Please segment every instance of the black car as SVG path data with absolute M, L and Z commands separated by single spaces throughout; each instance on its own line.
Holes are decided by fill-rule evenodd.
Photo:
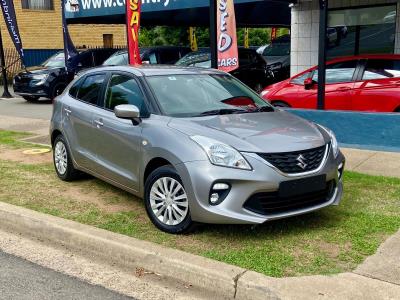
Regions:
M 266 86 L 272 83 L 274 78 L 274 74 L 268 66 L 266 61 L 261 55 L 257 53 L 255 49 L 240 48 L 239 49 L 239 68 L 231 72 L 231 74 L 256 91 L 259 92 Z M 194 52 L 188 54 L 177 62 L 176 65 L 183 66 L 191 66 L 209 68 L 211 67 L 211 55 L 209 49 L 204 49 L 200 51 Z
M 146 47 L 140 48 L 140 53 L 143 64 L 175 64 L 179 59 L 183 57 L 192 51 L 189 47 L 162 46 L 157 47 Z M 103 65 L 111 66 L 112 65 L 116 66 L 119 65 L 128 65 L 128 55 L 127 50 L 121 50 L 113 55 L 105 61 Z
M 22 96 L 26 101 L 35 101 L 42 97 L 53 99 L 61 93 L 73 78 L 71 75 L 66 72 L 65 67 L 64 52 L 58 52 L 47 60 L 41 65 L 27 68 L 19 73 L 14 77 L 13 84 L 15 94 Z M 87 50 L 79 51 L 78 62 L 76 71 L 101 65 L 108 57 L 117 51 L 113 49 L 89 49 Z

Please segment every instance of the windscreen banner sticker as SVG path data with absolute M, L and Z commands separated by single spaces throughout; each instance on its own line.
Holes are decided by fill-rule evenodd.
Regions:
M 128 48 L 129 64 L 133 65 L 142 64 L 139 48 L 139 36 L 140 20 L 141 6 L 142 2 L 139 0 L 127 0 L 126 10 L 127 30 Z
M 237 69 L 239 67 L 238 50 L 237 42 L 236 25 L 234 6 L 233 0 L 217 0 L 217 39 L 218 61 L 218 69 L 227 72 Z

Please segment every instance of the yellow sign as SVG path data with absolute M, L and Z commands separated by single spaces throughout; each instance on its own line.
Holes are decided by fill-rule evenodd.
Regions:
M 197 39 L 195 31 L 195 29 L 194 27 L 190 27 L 189 29 L 189 33 L 190 45 L 192 51 L 196 51 L 198 50 Z
M 41 149 L 37 148 L 35 149 L 31 149 L 23 151 L 23 154 L 30 155 L 36 155 L 41 154 L 48 153 L 52 150 L 43 148 Z
M 245 28 L 244 31 L 244 47 L 248 49 L 249 47 L 249 28 Z

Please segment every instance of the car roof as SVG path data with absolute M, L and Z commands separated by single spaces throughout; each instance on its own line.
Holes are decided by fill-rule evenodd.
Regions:
M 132 73 L 137 76 L 146 76 L 169 75 L 190 75 L 213 74 L 225 74 L 227 73 L 214 69 L 201 68 L 193 67 L 186 67 L 171 65 L 139 65 L 137 66 L 102 66 L 89 69 L 82 72 L 81 75 L 89 74 L 94 72 L 105 71 L 112 71 L 127 72 Z

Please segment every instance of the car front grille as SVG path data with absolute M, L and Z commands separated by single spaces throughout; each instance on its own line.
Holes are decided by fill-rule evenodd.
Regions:
M 326 188 L 322 190 L 288 197 L 280 197 L 278 191 L 274 192 L 257 193 L 250 197 L 243 206 L 246 209 L 259 214 L 266 215 L 271 215 L 289 212 L 298 210 L 305 209 L 324 204 L 332 198 L 335 192 L 336 184 L 334 180 L 327 182 Z
M 320 147 L 312 149 L 293 152 L 277 153 L 256 153 L 261 157 L 269 163 L 281 171 L 287 174 L 293 174 L 307 172 L 312 171 L 318 168 L 321 164 L 324 158 L 325 152 L 328 145 L 325 145 Z

